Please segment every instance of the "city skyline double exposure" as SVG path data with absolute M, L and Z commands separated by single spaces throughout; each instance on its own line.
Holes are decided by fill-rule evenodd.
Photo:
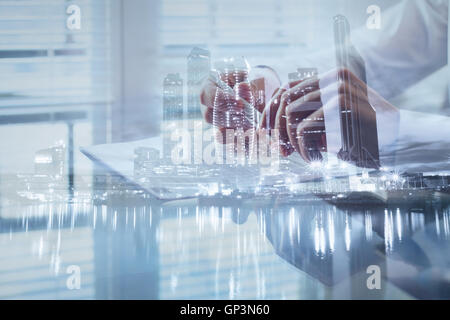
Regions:
M 0 300 L 147 300 L 151 317 L 161 314 L 164 318 L 287 318 L 308 308 L 308 300 L 450 300 L 450 155 L 449 0 L 36 0 L 30 1 L 0 0 Z

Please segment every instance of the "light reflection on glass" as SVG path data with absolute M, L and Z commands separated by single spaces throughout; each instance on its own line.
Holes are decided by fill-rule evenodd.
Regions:
M 150 277 L 160 284 L 150 293 L 156 297 L 175 298 L 191 297 L 242 298 L 248 297 L 261 298 L 298 297 L 303 272 L 328 285 L 341 281 L 364 269 L 364 259 L 378 250 L 377 244 L 384 243 L 384 249 L 388 256 L 403 252 L 400 243 L 408 243 L 414 234 L 427 230 L 427 236 L 442 240 L 449 240 L 449 209 L 433 208 L 430 218 L 416 207 L 411 210 L 399 207 L 369 210 L 341 209 L 328 205 L 277 205 L 270 208 L 254 206 L 167 206 L 149 206 L 117 207 L 106 205 L 72 204 L 47 204 L 29 206 L 13 215 L 3 209 L 2 214 L 10 218 L 2 219 L 0 241 L 4 248 L 4 257 L 11 253 L 6 249 L 22 234 L 29 234 L 31 240 L 26 250 L 31 251 L 30 262 L 45 261 L 54 277 L 64 277 L 66 264 L 77 254 L 65 250 L 68 233 L 87 228 L 94 236 L 95 244 L 89 243 L 95 254 L 91 261 L 100 270 L 98 275 L 103 283 L 112 277 L 143 273 L 142 277 Z
M 392 218 L 391 220 L 392 215 L 390 214 L 389 213 L 387 209 L 385 209 L 384 214 L 384 227 L 385 245 L 386 251 L 392 251 L 393 249 L 393 231 Z
M 396 213 L 396 219 L 397 235 L 400 242 L 402 239 L 402 224 L 400 210 L 401 209 L 397 208 Z
M 450 209 L 446 209 L 443 214 L 443 225 L 444 229 L 445 239 L 449 239 L 450 232 L 449 219 Z
M 345 246 L 347 251 L 351 250 L 350 249 L 351 243 L 351 228 L 349 222 L 349 218 L 347 212 L 345 214 Z
M 372 238 L 373 234 L 372 217 L 370 213 L 370 211 L 366 211 L 364 216 L 365 230 L 366 240 L 370 241 Z
M 335 249 L 335 227 L 334 218 L 335 210 L 334 210 L 326 215 L 328 215 L 328 232 L 329 242 L 330 252 L 333 253 Z

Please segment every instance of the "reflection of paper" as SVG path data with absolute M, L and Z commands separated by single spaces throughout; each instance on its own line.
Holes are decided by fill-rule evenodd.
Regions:
M 273 215 L 272 211 L 262 220 L 265 224 L 266 235 L 279 256 L 296 267 L 329 286 L 334 286 L 340 283 L 348 281 L 358 272 L 365 272 L 368 265 L 381 263 L 381 258 L 375 254 L 377 247 L 385 241 L 375 232 L 369 241 L 366 235 L 366 227 L 358 215 L 350 216 L 324 201 L 317 203 L 313 206 L 298 206 L 295 210 L 288 207 L 278 207 Z M 366 286 L 365 281 L 361 284 Z
M 149 177 L 146 181 L 135 176 L 134 164 L 135 154 L 135 149 L 139 147 L 161 150 L 164 139 L 160 137 L 147 139 L 133 142 L 100 145 L 83 148 L 80 150 L 92 160 L 99 163 L 114 173 L 123 177 L 152 194 L 157 198 L 166 200 L 196 197 L 200 195 L 210 196 L 215 195 L 218 191 L 225 196 L 234 191 L 240 191 L 244 193 L 253 193 L 257 188 L 274 187 L 284 191 L 287 178 L 300 182 L 310 181 L 323 175 L 321 170 L 316 169 L 312 170 L 296 153 L 287 158 L 283 159 L 275 172 L 271 172 L 267 166 L 262 167 L 257 165 L 247 166 L 227 166 L 218 164 L 209 166 L 205 165 L 194 166 L 182 165 L 172 165 L 170 159 L 162 159 L 162 165 L 167 165 L 168 170 L 163 174 Z M 342 172 L 334 172 L 330 169 L 330 176 L 342 175 Z M 352 167 L 348 166 L 346 173 Z M 358 170 L 351 170 L 353 174 Z
M 448 299 L 450 296 L 450 274 L 448 270 L 450 263 L 450 242 L 437 238 L 432 237 L 434 225 L 429 224 L 422 230 L 415 234 L 410 238 L 404 239 L 404 243 L 396 250 L 395 255 L 387 256 L 386 266 L 387 276 L 390 281 L 415 297 L 421 299 Z
M 162 145 L 162 140 L 158 137 L 131 142 L 98 145 L 81 148 L 81 151 L 92 160 L 100 162 L 112 170 L 123 176 L 132 176 L 134 167 L 133 163 L 134 157 L 134 152 L 135 148 L 144 146 L 148 147 L 152 147 L 161 151 Z
M 136 147 L 146 146 L 161 150 L 162 146 L 161 139 L 158 137 L 132 142 L 98 145 L 81 148 L 81 152 L 93 161 L 103 166 L 108 170 L 115 174 L 119 175 L 125 178 L 139 186 L 142 187 L 133 177 L 134 169 L 134 151 Z M 146 190 L 156 196 L 156 194 L 151 190 Z

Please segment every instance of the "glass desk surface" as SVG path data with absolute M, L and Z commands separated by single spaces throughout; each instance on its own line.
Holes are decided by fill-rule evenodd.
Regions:
M 217 199 L 209 198 L 161 203 L 129 191 L 125 193 L 113 193 L 105 200 L 87 201 L 76 191 L 68 201 L 52 201 L 48 203 L 3 201 L 0 211 L 0 298 L 5 299 L 351 299 L 387 299 L 450 298 L 450 234 L 448 196 L 419 204 L 408 204 L 393 206 L 337 207 L 319 199 L 312 199 L 308 202 L 274 198 L 261 201 L 226 198 Z M 380 289 L 373 289 L 373 267 L 380 271 Z

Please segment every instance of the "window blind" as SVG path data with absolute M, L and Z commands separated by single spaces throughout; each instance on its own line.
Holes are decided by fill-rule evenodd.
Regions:
M 162 13 L 162 35 L 163 45 L 167 47 L 184 45 L 227 46 L 248 46 L 257 45 L 276 46 L 281 44 L 296 45 L 304 45 L 313 41 L 314 32 L 320 32 L 322 27 L 335 9 L 344 7 L 345 0 L 322 1 L 318 3 L 312 0 L 248 0 L 244 1 L 238 0 L 221 1 L 217 0 L 163 0 Z M 327 10 L 323 10 L 326 5 Z
M 74 0 L 70 1 L 60 0 L 0 0 L 0 83 L 0 107 L 88 103 L 109 100 L 110 27 L 109 23 L 110 7 L 108 0 Z M 71 30 L 67 25 L 67 21 L 72 15 L 74 11 L 66 11 L 72 4 L 80 8 L 80 28 Z

